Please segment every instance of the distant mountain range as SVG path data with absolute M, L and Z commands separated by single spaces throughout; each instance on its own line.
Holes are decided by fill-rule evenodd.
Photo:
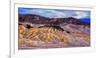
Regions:
M 73 17 L 59 18 L 49 18 L 38 15 L 28 14 L 18 14 L 19 18 L 19 22 L 28 22 L 34 24 L 51 24 L 55 25 L 64 24 L 62 23 L 70 24 L 83 25 L 90 25 L 90 23 L 84 21 L 84 19 L 78 19 Z M 82 22 L 82 20 L 83 20 L 83 21 Z
M 80 22 L 81 21 L 89 23 L 91 22 L 90 18 L 80 18 Z

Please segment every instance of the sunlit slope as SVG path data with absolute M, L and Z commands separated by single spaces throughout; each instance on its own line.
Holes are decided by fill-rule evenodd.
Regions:
M 66 45 L 70 43 L 70 40 L 71 36 L 65 32 L 60 30 L 55 29 L 51 27 L 47 27 L 37 28 L 32 28 L 28 29 L 26 28 L 22 25 L 20 25 L 19 28 L 19 35 L 20 33 L 19 38 L 19 46 L 24 45 L 31 45 L 31 46 L 35 44 L 35 46 L 37 41 L 37 44 L 42 43 L 47 44 L 51 44 L 49 43 L 53 44 L 57 44 L 61 43 L 66 44 Z
M 19 43 L 19 48 L 47 48 L 62 47 L 68 47 L 81 46 L 79 47 L 84 46 L 89 46 L 90 44 L 90 35 L 83 32 L 84 31 L 79 30 L 80 28 L 79 29 L 75 28 L 73 28 L 69 25 L 71 24 L 67 25 L 65 26 L 67 27 L 63 27 L 67 30 L 58 29 L 53 27 L 42 26 L 44 27 L 33 27 L 29 28 L 24 25 L 19 25 L 19 38 L 18 45 Z

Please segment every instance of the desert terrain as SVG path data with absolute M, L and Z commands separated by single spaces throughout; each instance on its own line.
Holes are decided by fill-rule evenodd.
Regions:
M 19 34 L 18 37 L 18 48 L 21 49 L 35 49 L 50 48 L 62 48 L 77 47 L 86 47 L 90 46 L 90 23 L 83 22 L 78 19 L 72 17 L 60 18 L 51 18 L 43 17 L 38 15 L 34 15 L 26 14 L 25 15 L 19 14 L 19 18 L 17 19 L 19 19 L 18 28 L 19 33 L 17 34 Z

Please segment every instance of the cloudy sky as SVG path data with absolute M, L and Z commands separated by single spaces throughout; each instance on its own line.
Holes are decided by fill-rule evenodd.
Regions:
M 65 10 L 61 9 L 63 10 L 59 9 L 49 9 L 35 8 L 18 8 L 18 13 L 21 14 L 33 14 L 40 15 L 45 17 L 54 18 L 60 18 L 73 17 L 80 19 L 82 18 L 83 21 L 84 21 L 83 17 L 84 19 L 85 17 L 85 21 L 90 21 L 89 17 L 90 19 L 90 11 L 82 10 Z M 86 19 L 87 18 L 89 19 Z

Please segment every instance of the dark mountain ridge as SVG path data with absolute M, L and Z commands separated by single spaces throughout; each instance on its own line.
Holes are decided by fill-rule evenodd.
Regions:
M 38 15 L 30 14 L 18 14 L 19 18 L 18 17 L 20 23 L 21 22 L 28 22 L 34 24 L 50 24 L 55 25 L 64 24 L 62 23 L 70 24 L 83 25 L 90 25 L 90 23 L 88 23 L 80 21 L 81 20 L 73 17 L 59 18 L 49 18 Z

